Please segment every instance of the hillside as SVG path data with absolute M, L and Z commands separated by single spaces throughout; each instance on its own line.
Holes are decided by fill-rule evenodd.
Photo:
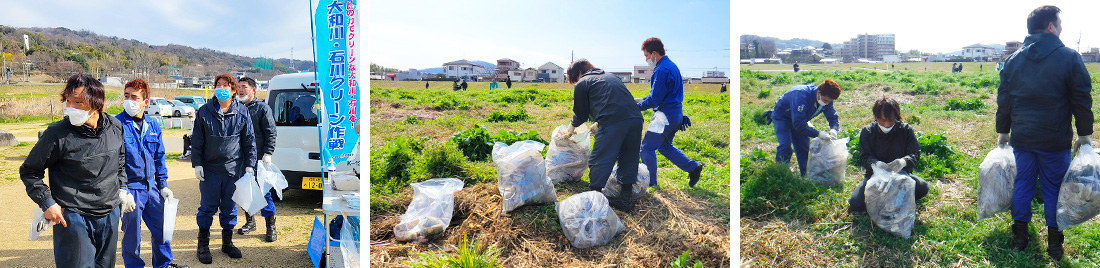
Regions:
M 152 45 L 136 40 L 102 35 L 86 30 L 73 30 L 65 28 L 19 28 L 0 25 L 0 43 L 3 47 L 3 52 L 12 54 L 9 64 L 27 62 L 32 63 L 31 72 L 45 74 L 58 78 L 64 77 L 75 72 L 84 72 L 93 73 L 99 76 L 119 76 L 125 78 L 132 77 L 134 73 L 148 73 L 147 78 L 156 83 L 174 75 L 187 76 L 211 76 L 221 73 L 243 71 L 256 78 L 265 79 L 277 74 L 295 72 L 299 70 L 312 70 L 314 65 L 313 61 L 293 61 L 295 66 L 289 67 L 291 59 L 271 59 L 241 56 L 205 48 L 195 48 L 178 44 Z M 22 37 L 25 33 L 29 38 L 30 49 L 25 51 Z

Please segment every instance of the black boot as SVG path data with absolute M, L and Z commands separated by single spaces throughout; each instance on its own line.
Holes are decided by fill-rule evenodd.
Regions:
M 223 243 L 222 246 L 221 251 L 226 254 L 231 258 L 237 259 L 242 257 L 241 251 L 234 245 L 232 241 L 233 231 L 232 229 L 223 229 L 222 234 Z
M 277 240 L 276 227 L 275 222 L 276 224 L 276 219 L 274 215 L 270 216 L 272 217 L 265 217 L 266 225 L 266 233 L 267 231 L 265 238 L 266 242 L 273 242 Z
M 1062 257 L 1064 252 L 1063 248 L 1064 236 L 1062 232 L 1055 227 L 1048 227 L 1048 243 L 1047 248 L 1048 256 L 1053 260 L 1060 260 Z
M 246 223 L 240 228 L 239 228 L 237 233 L 241 235 L 245 235 L 249 233 L 254 230 L 255 230 L 256 226 L 254 219 L 254 215 L 248 214 L 246 212 Z
M 1014 221 L 1014 224 L 1012 226 L 1012 232 L 1014 236 L 1014 240 L 1013 247 L 1018 250 L 1021 251 L 1025 250 L 1027 246 L 1029 238 L 1028 227 L 1028 222 L 1020 221 Z
M 623 211 L 628 213 L 632 211 L 634 206 L 633 193 L 633 185 L 627 185 L 625 184 L 620 186 L 620 190 L 618 194 L 618 198 L 613 199 L 609 200 L 609 205 L 616 209 Z
M 690 172 L 689 173 L 689 187 L 695 188 L 694 187 L 697 183 L 699 181 L 704 164 L 699 162 L 699 166 L 694 170 Z
M 198 237 L 198 241 L 197 256 L 200 262 L 204 264 L 212 264 L 212 257 L 209 248 L 210 232 L 210 228 L 200 228 Z

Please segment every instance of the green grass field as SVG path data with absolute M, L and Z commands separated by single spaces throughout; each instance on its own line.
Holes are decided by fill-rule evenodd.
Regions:
M 977 220 L 977 166 L 995 144 L 994 117 L 996 109 L 995 90 L 1000 80 L 991 63 L 983 63 L 983 71 L 978 71 L 978 63 L 966 63 L 962 74 L 950 74 L 950 63 L 896 63 L 894 72 L 863 70 L 858 68 L 886 68 L 881 64 L 833 65 L 829 66 L 803 65 L 802 73 L 768 71 L 789 69 L 791 65 L 740 65 L 740 114 L 741 164 L 740 185 L 741 261 L 760 267 L 804 267 L 808 266 L 853 267 L 1036 267 L 1050 266 L 1093 267 L 1100 263 L 1100 224 L 1089 222 L 1066 231 L 1065 259 L 1053 262 L 1046 255 L 1046 229 L 1041 205 L 1033 202 L 1032 240 L 1026 252 L 1009 248 L 1011 217 L 1006 212 L 982 221 Z M 903 119 L 929 139 L 922 141 L 922 157 L 916 173 L 929 181 L 930 194 L 918 202 L 918 216 L 913 236 L 908 239 L 897 238 L 874 226 L 866 215 L 847 215 L 847 200 L 863 176 L 863 170 L 849 162 L 846 179 L 842 186 L 826 187 L 807 183 L 794 168 L 773 162 L 777 142 L 771 125 L 764 125 L 759 114 L 774 106 L 774 101 L 795 84 L 818 84 L 826 78 L 837 80 L 844 92 L 835 104 L 840 116 L 843 136 L 858 136 L 858 129 L 872 122 L 871 107 L 874 100 L 888 95 L 902 103 Z M 820 115 L 811 122 L 818 126 L 828 125 Z M 1094 87 L 1100 86 L 1097 73 L 1092 73 Z M 1100 112 L 1100 106 L 1093 106 L 1094 113 Z
M 370 115 L 372 243 L 385 243 L 390 246 L 371 248 L 372 265 L 397 266 L 420 253 L 457 244 L 464 235 L 488 245 L 495 244 L 502 249 L 499 263 L 505 266 L 593 266 L 601 264 L 642 265 L 668 264 L 690 249 L 692 258 L 703 260 L 710 267 L 728 267 L 730 160 L 730 94 L 718 93 L 719 85 L 685 85 L 684 113 L 692 118 L 693 127 L 677 134 L 674 144 L 690 157 L 706 164 L 700 183 L 693 189 L 687 187 L 687 173 L 679 170 L 663 157 L 658 156 L 659 182 L 663 189 L 639 201 L 638 208 L 632 214 L 618 213 L 630 229 L 616 237 L 609 245 L 581 250 L 568 246 L 552 205 L 527 206 L 502 215 L 498 208 L 487 211 L 465 207 L 465 195 L 478 195 L 479 202 L 499 205 L 495 168 L 490 159 L 470 160 L 450 141 L 453 134 L 480 126 L 491 135 L 511 136 L 507 131 L 523 134 L 533 130 L 538 138 L 550 141 L 553 128 L 570 122 L 572 115 L 572 86 L 564 83 L 514 83 L 512 89 L 488 89 L 488 82 L 469 83 L 469 91 L 451 92 L 451 82 L 431 82 L 429 89 L 424 89 L 424 82 L 370 81 Z M 428 246 L 394 242 L 392 229 L 397 217 L 404 212 L 411 196 L 410 183 L 438 177 L 455 177 L 465 180 L 465 188 L 456 195 L 456 216 L 443 236 Z M 587 190 L 588 179 L 586 174 L 580 181 L 555 185 L 559 200 Z M 648 94 L 648 84 L 627 84 L 635 97 Z M 524 233 L 528 235 L 499 235 L 503 232 Z M 647 122 L 653 112 L 643 112 Z M 488 219 L 477 217 L 482 212 Z

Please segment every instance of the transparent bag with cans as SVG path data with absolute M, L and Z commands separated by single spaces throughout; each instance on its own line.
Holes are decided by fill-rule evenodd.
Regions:
M 521 206 L 529 204 L 548 204 L 556 201 L 556 192 L 553 184 L 545 174 L 545 163 L 540 151 L 546 146 L 536 141 L 524 140 L 510 145 L 500 142 L 496 142 L 492 151 L 492 158 L 496 166 L 498 179 L 498 188 L 502 196 L 502 208 L 505 213 L 509 212 Z
M 651 180 L 646 164 L 639 163 L 638 172 L 638 177 L 636 181 L 632 186 L 633 192 L 632 199 L 637 200 L 645 195 Z M 614 165 L 611 175 L 608 179 L 602 191 L 605 196 L 610 199 L 618 198 L 619 193 L 621 188 L 621 184 L 618 179 L 616 174 L 617 174 L 618 165 Z
M 597 191 L 589 191 L 571 196 L 556 204 L 555 208 L 564 234 L 575 248 L 586 248 L 605 245 L 616 235 L 626 229 L 619 218 L 611 208 L 606 197 Z
M 815 138 L 811 141 L 808 156 L 806 178 L 816 183 L 827 184 L 841 184 L 845 178 L 848 157 L 847 144 L 851 138 L 837 139 L 826 141 L 820 138 Z
M 559 126 L 553 130 L 552 136 L 546 156 L 546 169 L 547 175 L 554 184 L 566 181 L 575 181 L 579 180 L 587 169 L 590 150 L 591 139 L 588 127 L 584 123 L 575 129 L 575 133 L 570 137 L 566 137 L 564 131 L 570 126 L 566 125 Z
M 465 184 L 460 180 L 455 178 L 437 178 L 417 183 L 412 183 L 413 198 L 404 214 L 400 216 L 400 221 L 394 228 L 395 237 L 399 241 L 409 241 L 426 242 L 443 233 L 449 225 L 454 213 L 454 192 L 461 190 Z
M 1067 172 L 1062 182 L 1057 203 L 1056 218 L 1058 227 L 1062 230 L 1081 224 L 1100 214 L 1100 156 L 1090 144 L 1081 146 L 1071 161 Z
M 872 164 L 873 175 L 866 183 L 864 190 L 867 212 L 872 222 L 880 228 L 895 236 L 906 238 L 911 237 L 916 217 L 915 188 L 915 182 L 908 174 L 889 172 L 886 169 Z
M 989 152 L 979 166 L 978 193 L 978 220 L 994 216 L 997 213 L 1008 211 L 1011 209 L 1011 202 L 1014 189 L 1014 183 L 1017 171 L 1013 149 L 1007 146 L 995 148 Z

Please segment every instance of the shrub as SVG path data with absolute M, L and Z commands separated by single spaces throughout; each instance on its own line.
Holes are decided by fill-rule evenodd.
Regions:
M 528 120 L 530 117 L 522 107 L 518 107 L 516 110 L 509 112 L 500 112 L 499 110 L 495 110 L 488 115 L 487 119 L 490 122 L 516 122 L 521 121 Z
M 957 98 L 952 98 L 947 101 L 946 106 L 946 110 L 967 111 L 978 110 L 984 108 L 985 104 L 981 100 L 980 98 L 976 97 L 965 101 L 962 101 Z
M 425 148 L 422 154 L 412 163 L 412 173 L 414 178 L 422 179 L 441 178 L 464 178 L 468 176 L 464 170 L 466 159 L 456 145 L 452 142 L 447 142 L 429 145 Z
M 422 138 L 418 140 L 399 136 L 388 141 L 385 144 L 378 154 L 372 154 L 371 165 L 371 191 L 379 193 L 392 193 L 404 186 L 409 182 L 412 177 L 409 168 L 415 156 L 421 152 L 423 142 L 427 138 Z

